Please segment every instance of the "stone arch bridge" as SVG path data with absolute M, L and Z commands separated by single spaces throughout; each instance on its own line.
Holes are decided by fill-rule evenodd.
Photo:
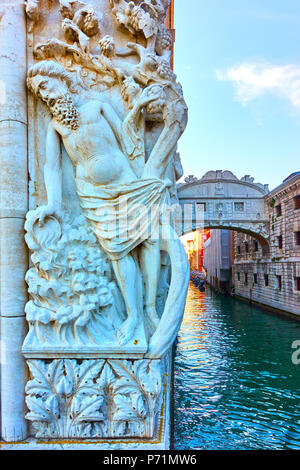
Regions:
M 177 230 L 180 235 L 199 229 L 207 228 L 216 229 L 225 229 L 247 233 L 260 241 L 262 246 L 268 249 L 269 243 L 269 220 L 267 206 L 265 201 L 265 197 L 269 192 L 268 185 L 264 185 L 259 183 L 255 183 L 253 178 L 247 175 L 239 180 L 231 171 L 208 171 L 200 180 L 194 176 L 190 176 L 185 179 L 185 183 L 178 184 L 177 187 L 179 202 L 181 207 L 182 217 L 177 217 L 176 221 Z

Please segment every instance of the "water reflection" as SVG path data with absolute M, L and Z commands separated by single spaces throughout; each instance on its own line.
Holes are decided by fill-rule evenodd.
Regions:
M 242 302 L 208 293 L 201 293 L 191 284 L 189 292 L 184 320 L 179 334 L 175 366 L 175 423 L 174 448 L 182 449 L 300 449 L 300 366 L 291 364 L 292 342 L 300 338 L 300 323 L 276 316 Z

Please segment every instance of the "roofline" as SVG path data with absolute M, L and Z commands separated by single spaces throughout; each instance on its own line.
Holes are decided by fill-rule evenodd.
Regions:
M 282 183 L 271 191 L 266 196 L 267 199 L 275 195 L 279 192 L 283 190 L 293 184 L 297 182 L 298 179 L 300 184 L 300 173 L 295 175 L 286 181 Z
M 202 179 L 197 181 L 189 183 L 177 183 L 177 191 L 179 192 L 184 189 L 188 187 L 196 186 L 200 184 L 206 184 L 222 182 L 223 183 L 229 183 L 236 184 L 244 186 L 247 186 L 260 192 L 262 195 L 264 197 L 268 195 L 262 186 L 257 186 L 261 184 L 259 183 L 255 183 L 245 182 L 238 179 L 234 180 L 230 179 L 210 179 L 204 180 Z

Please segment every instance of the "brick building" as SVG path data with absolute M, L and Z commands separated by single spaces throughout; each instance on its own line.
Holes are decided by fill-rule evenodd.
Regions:
M 242 233 L 235 232 L 233 238 L 233 280 L 236 295 L 277 309 L 300 315 L 300 171 L 291 175 L 279 186 L 270 192 L 265 198 L 268 209 L 270 222 L 270 253 L 263 252 L 260 243 L 250 236 Z

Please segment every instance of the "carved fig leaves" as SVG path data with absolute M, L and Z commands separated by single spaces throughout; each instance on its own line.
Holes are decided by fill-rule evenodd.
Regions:
M 32 422 L 37 438 L 70 438 L 135 437 L 152 438 L 154 431 L 155 420 L 161 394 L 161 365 L 159 361 L 140 360 L 136 361 L 100 360 L 85 360 L 81 362 L 74 360 L 62 359 L 49 362 L 42 360 L 32 360 L 27 362 L 32 378 L 26 385 L 26 403 L 29 411 L 25 417 Z
M 100 423 L 104 421 L 104 416 L 100 410 L 103 403 L 104 397 L 101 389 L 96 389 L 93 382 L 100 373 L 104 361 L 84 361 L 81 365 L 75 360 L 55 360 L 48 364 L 44 361 L 27 361 L 33 379 L 26 384 L 26 403 L 29 409 L 26 418 L 33 421 L 33 426 L 36 431 L 36 437 L 40 438 L 75 437 L 93 436 L 102 437 L 102 430 Z M 92 425 L 86 424 L 98 422 L 98 426 L 94 430 Z

